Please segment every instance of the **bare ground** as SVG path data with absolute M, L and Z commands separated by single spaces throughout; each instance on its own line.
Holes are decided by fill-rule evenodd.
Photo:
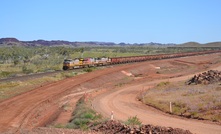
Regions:
M 44 86 L 4 101 L 0 103 L 0 133 L 17 133 L 39 127 L 40 126 L 45 126 L 57 119 L 57 122 L 61 121 L 63 123 L 66 119 L 62 118 L 60 113 L 64 112 L 63 106 L 68 103 L 76 101 L 78 97 L 83 95 L 85 91 L 98 93 L 101 89 L 102 93 L 93 100 L 93 105 L 96 110 L 109 118 L 110 111 L 114 111 L 114 115 L 116 119 L 124 120 L 131 116 L 137 115 L 145 123 L 186 129 L 196 133 L 217 133 L 221 132 L 221 126 L 213 123 L 186 119 L 174 117 L 171 116 L 158 111 L 150 107 L 145 106 L 136 100 L 136 96 L 142 88 L 148 88 L 148 87 L 165 80 L 176 81 L 186 79 L 192 76 L 187 75 L 211 68 L 219 67 L 220 63 L 220 54 L 213 54 L 211 55 L 196 56 L 192 57 L 180 58 L 178 62 L 177 59 L 172 59 L 146 62 L 131 64 L 127 64 L 96 71 L 60 81 Z M 188 63 L 189 60 L 196 64 Z M 158 71 L 156 67 L 162 68 Z M 70 115 L 64 115 L 65 118 Z M 174 71 L 179 70 L 181 71 L 174 72 Z M 131 74 L 134 76 L 129 76 Z
M 193 66 L 187 68 L 193 68 L 193 69 L 181 71 L 173 74 L 174 75 L 180 76 L 178 77 L 172 78 L 168 75 L 169 78 L 155 79 L 150 82 L 148 76 L 141 81 L 137 82 L 131 85 L 126 85 L 120 88 L 117 88 L 113 90 L 107 90 L 107 92 L 99 95 L 93 100 L 93 105 L 94 109 L 100 112 L 107 117 L 110 117 L 111 110 L 112 112 L 113 110 L 115 119 L 125 121 L 130 117 L 137 116 L 145 124 L 150 124 L 163 126 L 170 127 L 181 128 L 185 130 L 189 130 L 194 133 L 198 133 L 201 134 L 205 133 L 206 134 L 210 133 L 217 134 L 221 132 L 221 125 L 217 124 L 206 121 L 202 121 L 190 119 L 187 119 L 179 117 L 169 115 L 159 111 L 151 107 L 143 105 L 142 103 L 137 100 L 137 95 L 144 90 L 150 88 L 161 82 L 167 81 L 174 82 L 186 80 L 194 74 L 187 75 L 189 71 L 190 74 L 193 70 L 198 69 L 196 73 L 205 69 L 214 68 L 220 71 L 220 67 L 210 66 L 213 65 L 209 62 L 214 62 L 215 60 L 208 61 L 203 63 L 208 63 L 204 69 L 205 65 L 200 67 L 200 64 L 203 65 L 201 60 L 196 60 L 195 56 L 194 63 L 186 62 L 184 59 L 178 61 L 184 63 L 187 65 L 192 64 Z M 184 76 L 182 73 L 183 71 L 187 72 Z M 172 61 L 168 61 L 173 63 L 178 60 L 176 60 Z M 205 57 L 204 60 L 207 59 L 207 57 Z M 177 67 L 176 65 L 172 67 Z M 162 66 L 162 61 L 161 64 Z

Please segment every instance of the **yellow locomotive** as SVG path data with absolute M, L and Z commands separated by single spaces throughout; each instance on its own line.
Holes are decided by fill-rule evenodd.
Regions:
M 111 63 L 111 59 L 109 58 L 104 57 L 100 58 L 78 58 L 71 60 L 73 59 L 68 59 L 64 60 L 63 65 L 63 70 L 73 69 L 78 68 L 90 67 L 97 66 L 106 65 Z

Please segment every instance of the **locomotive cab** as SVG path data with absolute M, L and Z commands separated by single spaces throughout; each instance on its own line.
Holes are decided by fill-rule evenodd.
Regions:
M 63 70 L 67 70 L 71 68 L 72 64 L 71 66 L 72 63 L 72 60 L 70 59 L 65 59 L 63 63 Z

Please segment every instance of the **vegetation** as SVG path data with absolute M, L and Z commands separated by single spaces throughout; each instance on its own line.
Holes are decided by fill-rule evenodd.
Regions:
M 65 58 L 69 58 L 71 54 L 79 51 L 79 49 L 72 49 L 64 47 L 19 47 L 14 46 L 10 47 L 1 47 L 0 50 L 1 55 L 0 56 L 0 66 L 1 70 L 0 71 L 0 78 L 3 77 L 7 77 L 16 75 L 21 74 L 26 74 L 40 72 L 44 72 L 54 70 L 61 70 L 62 67 L 62 63 Z
M 170 84 L 170 82 L 168 81 L 166 82 L 159 82 L 161 83 L 157 84 L 157 87 L 163 87 Z
M 133 126 L 138 125 L 140 125 L 138 126 L 142 125 L 142 123 L 138 117 L 136 116 L 132 117 L 129 117 L 125 123 L 127 125 Z
M 117 46 L 109 47 L 87 47 L 81 48 L 75 47 L 53 46 L 55 47 L 37 46 L 32 46 L 27 47 L 23 46 L 6 46 L 4 47 L 0 47 L 0 78 L 10 77 L 18 75 L 28 74 L 32 73 L 43 72 L 58 70 L 62 70 L 62 64 L 64 59 L 71 59 L 83 57 L 117 57 L 130 56 L 145 55 L 149 55 L 167 53 L 173 53 L 190 51 L 194 51 L 193 49 L 175 48 L 158 47 L 146 46 L 135 46 L 115 47 Z M 86 70 L 89 71 L 91 70 Z
M 205 85 L 194 85 L 188 86 L 182 83 L 168 84 L 163 84 L 166 82 L 161 82 L 155 87 L 141 94 L 139 99 L 143 101 L 145 103 L 152 106 L 157 108 L 165 112 L 170 112 L 170 102 L 172 102 L 172 114 L 174 114 L 184 116 L 189 118 L 206 119 L 208 120 L 221 122 L 221 92 L 221 88 L 219 84 Z
M 103 122 L 102 116 L 90 108 L 89 103 L 87 103 L 85 99 L 83 98 L 85 97 L 81 98 L 78 102 L 76 106 L 76 110 L 73 113 L 72 118 L 69 124 L 67 124 L 66 128 L 72 128 L 76 129 L 87 130 L 89 129 L 89 127 L 95 126 L 101 123 L 102 122 Z
M 51 76 L 47 76 L 40 78 L 31 79 L 24 81 L 20 81 L 2 82 L 0 84 L 0 101 L 4 100 L 5 99 L 9 98 L 22 93 L 28 91 L 45 84 L 60 80 L 65 78 L 70 77 L 77 75 L 77 73 L 75 72 L 63 72 L 59 73 L 55 73 L 57 74 Z
M 92 67 L 94 68 L 86 68 L 82 70 L 86 72 L 91 72 L 97 69 L 95 68 L 97 67 Z

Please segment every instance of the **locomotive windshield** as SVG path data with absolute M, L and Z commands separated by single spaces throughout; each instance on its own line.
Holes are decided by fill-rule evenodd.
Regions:
M 67 59 L 66 59 L 65 58 L 64 63 L 69 63 L 73 60 Z

